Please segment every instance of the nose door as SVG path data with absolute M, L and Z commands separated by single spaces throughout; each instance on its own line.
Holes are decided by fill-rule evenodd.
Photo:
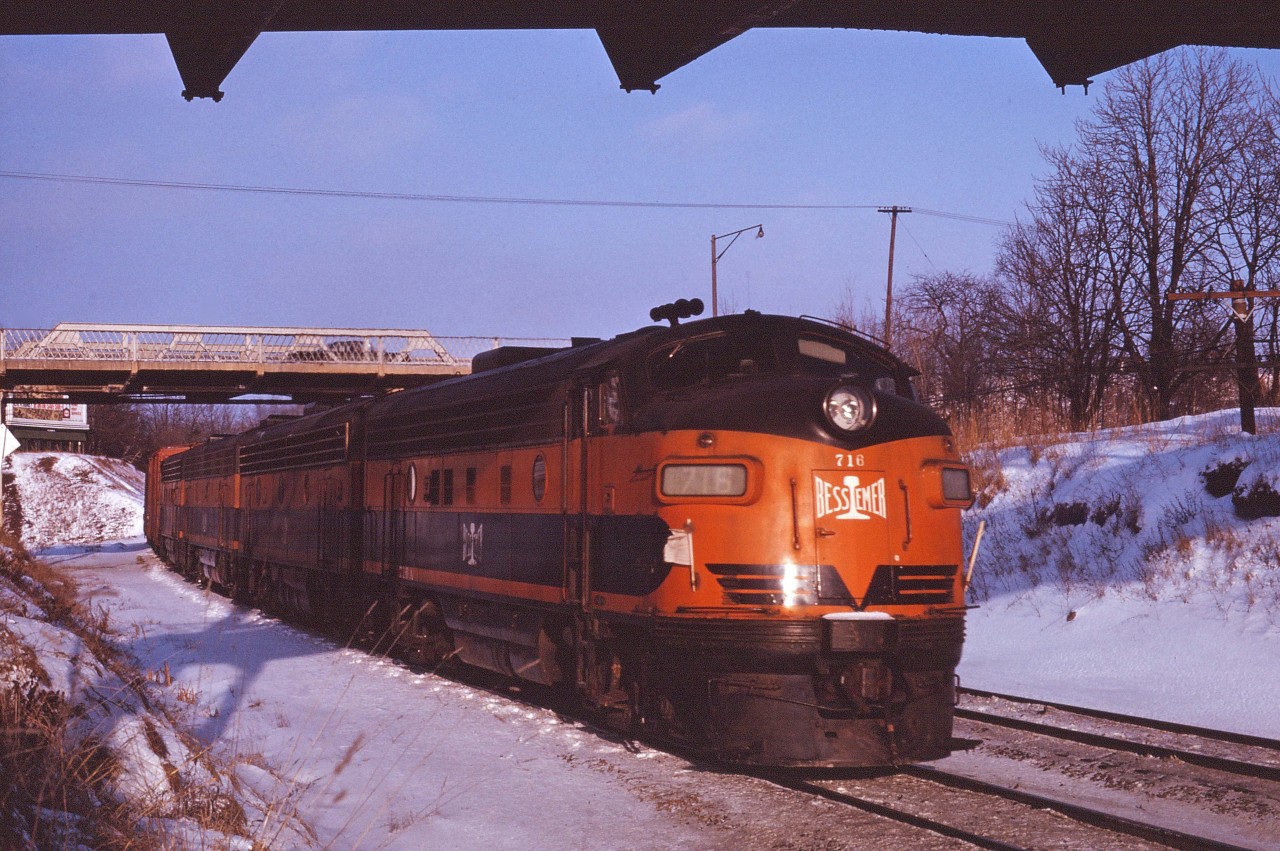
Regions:
M 856 563 L 866 571 L 890 560 L 891 483 L 883 471 L 856 469 L 813 470 L 813 497 L 814 529 L 819 563 L 833 566 L 847 576 Z M 855 596 L 861 596 L 862 588 L 850 588 Z

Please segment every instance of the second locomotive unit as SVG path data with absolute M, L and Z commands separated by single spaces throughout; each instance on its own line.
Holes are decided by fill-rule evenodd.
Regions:
M 471 375 L 336 408 L 153 457 L 147 482 L 147 535 L 168 562 L 251 602 L 365 634 L 424 664 L 449 659 L 573 692 L 583 706 L 619 729 L 679 739 L 728 764 L 864 768 L 938 757 L 948 753 L 964 615 L 960 514 L 971 502 L 969 476 L 943 420 L 912 396 L 912 369 L 871 340 L 821 320 L 747 313 L 679 324 L 679 311 L 668 305 L 669 327 L 652 326 L 606 341 L 586 340 L 564 349 L 502 348 L 475 357 Z

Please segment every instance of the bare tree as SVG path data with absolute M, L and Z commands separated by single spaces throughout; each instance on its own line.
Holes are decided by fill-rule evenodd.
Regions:
M 1103 166 L 1120 240 L 1134 247 L 1135 275 L 1114 280 L 1122 346 L 1129 365 L 1136 374 L 1151 417 L 1161 420 L 1171 415 L 1174 397 L 1191 374 L 1186 368 L 1197 350 L 1216 343 L 1204 304 L 1168 301 L 1165 296 L 1186 287 L 1199 288 L 1208 280 L 1207 256 L 1219 231 L 1221 210 L 1212 197 L 1212 187 L 1220 174 L 1237 166 L 1241 153 L 1241 127 L 1252 121 L 1258 89 L 1255 74 L 1220 50 L 1190 49 L 1150 58 L 1116 72 L 1105 89 L 1093 120 L 1080 125 L 1080 147 Z
M 883 340 L 884 322 L 883 312 L 877 311 L 867 298 L 859 299 L 855 294 L 852 281 L 847 281 L 842 296 L 833 309 L 830 319 L 847 327 L 879 340 Z M 895 309 L 895 323 L 900 321 L 899 311 Z
M 1102 195 L 1099 184 L 1105 173 L 1096 160 L 1073 157 L 1067 150 L 1046 150 L 1046 156 L 1055 166 L 1052 176 L 1037 185 L 1036 200 L 1030 207 L 1031 220 L 1009 229 L 996 262 L 1003 296 L 990 317 L 997 369 L 1026 395 L 1043 391 L 1053 394 L 1064 408 L 1068 426 L 1077 430 L 1094 423 L 1117 370 L 1118 317 L 1114 295 L 1115 281 L 1130 273 L 1131 258 L 1118 234 L 1110 205 L 1091 203 Z
M 281 406 L 205 405 L 151 403 L 144 404 L 95 405 L 90 407 L 91 450 L 97 453 L 123 459 L 138 465 L 152 452 L 161 447 L 197 443 L 215 435 L 239 433 L 255 425 L 270 413 L 280 410 Z M 298 406 L 285 406 L 288 411 L 295 412 Z
M 990 368 L 992 347 L 987 321 L 998 294 L 992 280 L 966 273 L 943 272 L 915 278 L 900 298 L 901 314 L 895 317 L 900 332 L 897 347 L 905 358 L 921 371 L 921 388 L 926 397 L 945 411 L 954 414 L 968 412 L 972 405 L 994 388 Z
M 1270 289 L 1280 274 L 1280 176 L 1280 104 L 1271 93 L 1267 97 L 1256 100 L 1252 120 L 1237 128 L 1239 155 L 1231 168 L 1222 169 L 1211 184 L 1210 193 L 1218 212 L 1218 229 L 1208 255 L 1216 285 L 1222 289 L 1229 288 L 1235 280 L 1242 282 L 1245 290 Z M 1274 352 L 1275 314 L 1274 306 L 1255 305 L 1253 320 L 1261 319 L 1261 338 Z M 1241 372 L 1252 397 L 1256 398 L 1259 390 L 1256 371 Z M 1236 354 L 1236 360 L 1253 357 L 1251 338 L 1248 351 Z

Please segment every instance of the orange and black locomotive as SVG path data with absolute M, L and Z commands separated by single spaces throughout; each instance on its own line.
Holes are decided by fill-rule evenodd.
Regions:
M 400 655 L 425 663 L 453 660 L 569 691 L 619 729 L 677 738 L 729 763 L 767 766 L 875 767 L 947 754 L 964 619 L 960 512 L 971 503 L 969 476 L 943 420 L 912 397 L 912 369 L 868 338 L 819 320 L 748 313 L 680 324 L 689 302 L 654 311 L 670 321 L 607 340 L 578 340 L 565 349 L 498 348 L 474 358 L 472 375 L 334 408 L 192 447 L 161 450 L 149 462 L 146 532 L 154 548 L 175 567 L 247 601 L 346 629 L 386 636 Z

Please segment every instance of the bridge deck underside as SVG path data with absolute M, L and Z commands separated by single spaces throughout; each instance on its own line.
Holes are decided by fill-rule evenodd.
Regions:
M 444 365 L 356 363 L 236 364 L 193 363 L 185 364 L 78 363 L 74 365 L 57 361 L 8 362 L 0 378 L 0 387 L 8 398 L 57 398 L 80 403 L 126 402 L 146 399 L 197 402 L 226 402 L 242 396 L 280 396 L 299 403 L 343 400 L 364 395 L 412 387 L 467 373 L 467 365 Z

